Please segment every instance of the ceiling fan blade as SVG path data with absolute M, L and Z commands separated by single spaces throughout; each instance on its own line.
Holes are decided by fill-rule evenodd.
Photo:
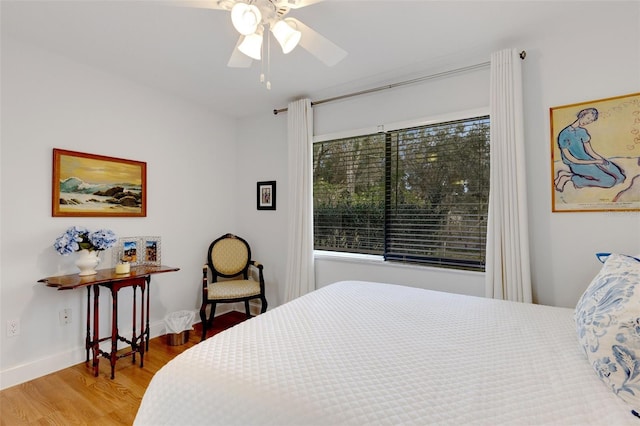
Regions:
M 252 65 L 253 59 L 250 57 L 242 53 L 238 48 L 238 47 L 242 42 L 244 40 L 244 36 L 240 36 L 236 44 L 228 62 L 227 66 L 234 68 L 248 68 Z
M 289 8 L 290 9 L 297 9 L 314 4 L 325 0 L 279 0 L 276 5 L 279 7 L 285 6 Z
M 308 51 L 328 66 L 333 66 L 335 65 L 347 56 L 347 52 L 297 19 L 293 18 L 287 18 L 287 21 L 293 21 L 298 29 L 302 34 L 299 44 Z
M 165 3 L 181 7 L 200 8 L 210 9 L 229 10 L 232 8 L 236 1 L 234 0 L 165 0 Z

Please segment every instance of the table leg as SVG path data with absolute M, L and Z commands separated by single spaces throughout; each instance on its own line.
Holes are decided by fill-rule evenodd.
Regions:
M 148 350 L 148 344 L 149 338 L 148 331 L 144 330 L 145 308 L 145 284 L 144 281 L 140 287 L 141 292 L 141 296 L 140 303 L 141 301 L 140 328 L 140 345 L 139 347 L 140 351 L 140 367 L 144 367 L 144 361 L 145 345 Z M 148 304 L 148 291 L 147 293 L 147 306 Z M 148 323 L 148 315 L 147 317 L 147 325 Z M 146 329 L 148 330 L 148 325 Z
M 93 321 L 93 329 L 92 352 L 92 364 L 94 371 L 94 375 L 96 378 L 99 374 L 99 307 L 99 294 L 100 292 L 99 285 L 94 285 Z
M 91 290 L 91 286 L 87 286 L 87 304 L 86 327 L 86 336 L 85 340 L 86 358 L 86 363 L 90 362 L 89 361 L 89 357 L 90 349 L 92 348 L 92 344 L 90 332 L 90 316 L 91 312 L 90 308 Z
M 145 330 L 146 344 L 146 349 L 148 352 L 149 348 L 150 331 L 149 322 L 149 309 L 150 287 L 150 282 L 151 278 L 150 276 L 146 276 L 145 278 L 147 285 L 146 311 L 146 326 Z
M 111 287 L 112 301 L 112 323 L 111 346 L 110 360 L 111 368 L 111 379 L 114 379 L 115 375 L 115 366 L 117 359 L 117 350 L 118 330 L 117 323 L 118 301 L 118 289 Z
M 133 313 L 132 318 L 132 335 L 131 342 L 132 360 L 132 364 L 135 364 L 136 358 L 136 353 L 138 350 L 139 345 L 137 341 L 136 330 L 136 325 L 137 303 L 137 285 L 132 286 L 133 296 L 133 304 L 132 309 Z M 141 303 L 142 305 L 143 300 L 142 298 Z

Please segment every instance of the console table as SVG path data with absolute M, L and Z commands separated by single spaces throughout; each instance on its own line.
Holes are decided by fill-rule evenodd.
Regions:
M 150 334 L 149 321 L 149 294 L 151 275 L 161 273 L 177 271 L 180 269 L 167 266 L 150 266 L 145 265 L 132 267 L 129 274 L 115 274 L 115 268 L 97 270 L 97 274 L 89 276 L 80 276 L 76 274 L 49 277 L 38 280 L 48 286 L 57 288 L 59 290 L 70 290 L 87 287 L 87 309 L 85 346 L 86 350 L 86 362 L 89 362 L 89 352 L 92 351 L 92 364 L 94 376 L 99 376 L 99 357 L 102 356 L 110 360 L 111 368 L 111 379 L 115 378 L 115 364 L 118 359 L 127 356 L 132 356 L 132 362 L 135 363 L 136 352 L 140 354 L 140 367 L 143 367 L 144 351 L 149 349 L 149 338 Z M 118 302 L 118 291 L 126 287 L 133 287 L 133 328 L 131 341 L 119 335 L 117 322 Z M 99 298 L 101 286 L 109 289 L 112 297 L 112 319 L 111 336 L 99 338 Z M 137 288 L 141 291 L 140 306 L 140 333 L 136 336 L 136 316 L 137 304 L 136 300 Z M 119 340 L 131 345 L 131 350 L 123 354 L 117 355 L 117 344 Z M 107 352 L 100 349 L 100 343 L 107 340 L 111 340 L 111 351 Z M 91 324 L 91 291 L 93 287 L 93 324 Z

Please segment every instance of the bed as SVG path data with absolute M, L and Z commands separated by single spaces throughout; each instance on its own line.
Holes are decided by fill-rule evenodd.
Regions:
M 320 289 L 235 326 L 186 351 L 164 366 L 153 378 L 144 396 L 134 425 L 250 425 L 477 424 L 640 425 L 640 419 L 630 414 L 630 406 L 615 394 L 598 378 L 578 342 L 573 309 L 509 302 L 372 282 L 342 281 Z

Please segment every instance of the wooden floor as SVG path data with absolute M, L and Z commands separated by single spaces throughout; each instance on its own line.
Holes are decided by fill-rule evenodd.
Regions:
M 187 343 L 179 346 L 167 346 L 165 336 L 151 339 L 149 350 L 144 357 L 144 367 L 140 369 L 138 357 L 136 364 L 132 364 L 130 358 L 122 358 L 116 363 L 115 380 L 110 380 L 110 366 L 108 360 L 101 358 L 99 377 L 93 377 L 91 366 L 83 363 L 4 390 L 0 392 L 0 422 L 1 426 L 27 425 L 132 425 L 143 395 L 153 375 L 166 363 L 185 350 L 199 343 L 201 330 L 200 325 L 196 324 Z M 211 336 L 242 321 L 246 318 L 243 313 L 231 312 L 216 317 L 213 329 L 206 334 Z

